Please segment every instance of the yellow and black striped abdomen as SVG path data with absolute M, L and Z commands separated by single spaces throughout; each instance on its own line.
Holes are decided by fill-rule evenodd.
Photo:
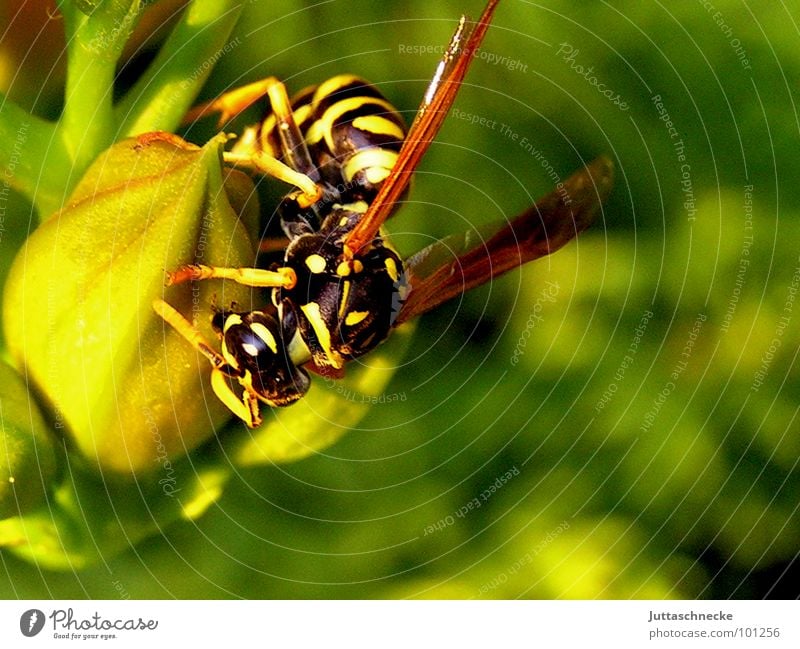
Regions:
M 312 160 L 319 170 L 322 180 L 338 191 L 343 201 L 372 200 L 393 167 L 407 131 L 401 116 L 373 85 L 354 75 L 338 75 L 315 87 L 307 88 L 293 98 L 292 103 L 295 120 L 302 132 Z M 263 122 L 259 142 L 263 149 L 282 159 L 273 115 Z

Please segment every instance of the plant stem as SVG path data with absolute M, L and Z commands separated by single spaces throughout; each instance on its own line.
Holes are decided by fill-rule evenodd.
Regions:
M 69 185 L 73 186 L 96 156 L 115 140 L 116 132 L 113 108 L 113 86 L 117 61 L 127 40 L 140 17 L 142 4 L 139 0 L 105 0 L 88 16 L 82 13 L 71 0 L 62 0 L 59 4 L 65 20 L 68 56 L 67 77 L 64 111 L 57 127 L 73 167 Z
M 173 132 L 180 124 L 182 119 L 199 92 L 218 59 L 239 43 L 227 42 L 244 4 L 242 0 L 194 0 L 187 8 L 179 23 L 172 32 L 147 71 L 119 104 L 116 111 L 121 136 L 133 136 L 145 132 L 160 130 Z

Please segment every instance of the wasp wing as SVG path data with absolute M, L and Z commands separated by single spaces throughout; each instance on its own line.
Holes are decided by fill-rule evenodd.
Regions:
M 591 224 L 609 193 L 613 182 L 613 162 L 604 155 L 570 177 L 561 187 L 539 201 L 525 212 L 501 226 L 494 224 L 489 227 L 489 234 L 485 238 L 476 231 L 448 237 L 429 246 L 405 261 L 405 270 L 410 290 L 396 321 L 396 325 L 428 311 L 457 296 L 525 263 L 553 253 L 574 238 Z
M 391 214 L 395 203 L 407 188 L 413 172 L 441 126 L 449 111 L 475 52 L 483 39 L 499 0 L 489 0 L 477 24 L 471 23 L 463 15 L 431 82 L 405 140 L 391 174 L 384 183 L 366 213 L 345 240 L 345 250 L 352 254 L 373 241 L 381 226 Z

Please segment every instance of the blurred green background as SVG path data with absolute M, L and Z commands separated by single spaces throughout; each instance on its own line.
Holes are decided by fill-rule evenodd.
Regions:
M 449 118 L 416 175 L 408 203 L 391 223 L 395 244 L 407 255 L 438 237 L 513 216 L 593 157 L 607 152 L 617 163 L 616 187 L 597 224 L 561 252 L 481 288 L 424 317 L 385 395 L 356 429 L 325 451 L 298 463 L 241 471 L 204 518 L 178 525 L 82 573 L 47 572 L 0 551 L 0 596 L 7 598 L 406 598 L 653 598 L 798 597 L 800 494 L 797 354 L 800 269 L 796 90 L 800 81 L 796 9 L 765 5 L 756 16 L 738 0 L 678 4 L 557 1 L 544 6 L 518 0 L 504 0 Z M 481 2 L 336 0 L 315 6 L 286 0 L 247 2 L 226 55 L 219 59 L 203 97 L 273 74 L 295 91 L 344 71 L 371 79 L 410 120 L 439 57 L 414 47 L 445 45 L 460 13 L 480 14 Z M 58 25 L 48 24 L 46 55 L 32 56 L 5 35 L 1 79 L 10 97 L 43 117 L 58 115 L 63 80 L 53 62 Z M 28 230 L 31 210 L 19 196 L 9 195 L 0 242 L 2 276 Z M 119 71 L 121 93 L 156 51 L 144 47 Z M 6 3 L 6 25 L 11 24 L 15 3 Z M 315 389 L 337 389 L 318 379 Z

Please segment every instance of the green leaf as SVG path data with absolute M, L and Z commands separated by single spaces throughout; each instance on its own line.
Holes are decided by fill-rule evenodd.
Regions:
M 89 16 L 83 12 L 87 8 L 62 0 L 60 6 L 64 19 L 67 42 L 67 79 L 64 110 L 58 125 L 58 132 L 70 157 L 74 179 L 79 178 L 96 157 L 118 137 L 113 110 L 113 88 L 117 62 L 127 41 L 141 17 L 143 5 L 139 0 L 108 0 L 96 5 Z
M 72 0 L 72 4 L 81 12 L 86 15 L 89 16 L 95 11 L 100 4 L 101 4 L 102 0 Z
M 67 150 L 63 143 L 56 135 L 56 129 L 53 124 L 31 115 L 0 93 L 0 140 L 4 143 L 0 150 L 0 166 L 4 171 L 3 181 L 6 187 L 10 186 L 22 193 L 42 212 L 60 204 L 64 195 L 64 188 L 68 185 L 70 173 L 70 162 Z M 46 174 L 41 173 L 44 166 L 48 170 Z
M 239 37 L 233 41 L 228 40 L 245 3 L 241 0 L 194 0 L 189 5 L 178 23 L 145 73 L 130 90 L 115 109 L 120 133 L 129 136 L 156 130 L 175 131 L 203 86 L 218 59 L 235 50 L 240 44 Z
M 56 473 L 55 437 L 49 431 L 41 413 L 29 394 L 23 378 L 11 367 L 0 361 L 0 519 L 26 512 L 44 501 L 49 486 Z
M 165 465 L 160 473 L 140 482 L 98 476 L 77 466 L 70 467 L 68 479 L 57 488 L 51 503 L 24 516 L 0 520 L 0 545 L 9 548 L 19 556 L 50 570 L 79 570 L 102 560 L 106 560 L 151 536 L 160 533 L 168 525 L 180 520 L 196 520 L 219 498 L 230 475 L 227 469 L 205 464 L 198 465 L 184 461 L 171 465 Z
M 152 300 L 162 297 L 187 316 L 197 315 L 197 328 L 212 340 L 209 307 L 215 296 L 218 302 L 248 304 L 250 292 L 246 287 L 209 282 L 164 288 L 165 272 L 186 263 L 200 262 L 226 266 L 253 265 L 254 257 L 251 241 L 229 204 L 222 185 L 220 151 L 225 138 L 217 138 L 201 149 L 166 134 L 116 144 L 93 164 L 64 209 L 49 219 L 31 236 L 13 264 L 5 290 L 4 325 L 9 350 L 19 367 L 25 367 L 31 380 L 47 402 L 57 426 L 63 426 L 78 450 L 98 468 L 137 473 L 154 470 L 163 459 L 181 456 L 209 438 L 230 415 L 213 394 L 209 385 L 210 364 L 152 311 Z

